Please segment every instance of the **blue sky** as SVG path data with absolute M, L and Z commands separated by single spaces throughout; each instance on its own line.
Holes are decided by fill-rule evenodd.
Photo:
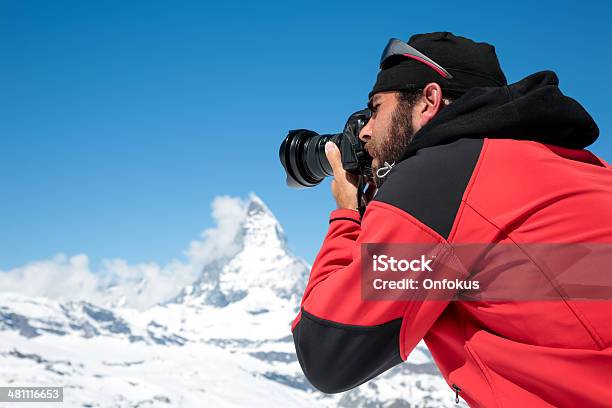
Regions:
M 612 156 L 610 101 L 612 86 L 607 77 L 612 67 L 609 26 L 612 15 L 610 2 L 453 2 L 396 2 L 284 1 L 280 2 L 114 1 L 0 1 L 0 269 L 7 269 L 62 252 L 68 254 L 87 253 L 95 266 L 101 259 L 119 257 L 131 262 L 154 261 L 162 264 L 181 255 L 187 244 L 212 223 L 209 205 L 216 195 L 246 196 L 250 191 L 258 194 L 281 220 L 293 251 L 312 262 L 327 228 L 327 214 L 334 206 L 327 182 L 313 189 L 296 191 L 286 188 L 277 149 L 288 129 L 305 127 L 326 133 L 339 131 L 349 113 L 363 107 L 374 79 L 381 50 L 390 36 L 405 39 L 417 32 L 448 31 L 493 44 L 510 83 L 541 69 L 551 69 L 558 73 L 562 90 L 582 103 L 600 125 L 600 139 L 589 149 L 611 162 Z

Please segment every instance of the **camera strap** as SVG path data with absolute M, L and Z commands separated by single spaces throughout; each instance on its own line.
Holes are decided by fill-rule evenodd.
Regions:
M 367 204 L 364 193 L 365 188 L 368 186 L 367 177 L 360 174 L 358 183 L 357 194 L 358 210 L 360 215 L 360 219 L 362 219 L 366 209 Z

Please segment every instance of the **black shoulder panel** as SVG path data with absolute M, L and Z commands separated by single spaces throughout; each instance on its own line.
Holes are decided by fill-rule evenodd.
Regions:
M 326 393 L 337 393 L 351 389 L 375 377 L 389 369 L 403 362 L 399 350 L 399 337 L 402 321 L 401 317 L 383 324 L 374 326 L 364 326 L 346 325 L 319 318 L 302 309 L 301 317 L 293 332 L 293 337 L 298 359 L 306 378 L 319 390 Z
M 483 139 L 460 139 L 452 143 L 420 149 L 412 156 L 405 159 L 393 167 L 384 183 L 375 196 L 374 200 L 387 203 L 401 209 L 410 214 L 442 236 L 447 239 L 451 230 L 465 190 L 477 163 L 484 141 Z

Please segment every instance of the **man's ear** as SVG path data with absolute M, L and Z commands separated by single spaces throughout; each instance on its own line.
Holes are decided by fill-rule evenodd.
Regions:
M 422 93 L 422 97 L 415 107 L 415 111 L 413 113 L 413 124 L 415 128 L 415 131 L 426 125 L 439 111 L 443 103 L 443 99 L 442 90 L 439 84 L 434 82 L 431 82 L 424 87 Z

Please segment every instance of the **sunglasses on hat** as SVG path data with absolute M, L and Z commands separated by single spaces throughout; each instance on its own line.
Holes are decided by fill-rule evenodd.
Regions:
M 418 61 L 430 67 L 443 77 L 447 79 L 453 79 L 453 76 L 441 66 L 434 61 L 411 46 L 405 42 L 395 38 L 390 39 L 382 53 L 379 66 L 381 70 L 390 61 L 391 57 L 398 56 L 407 57 Z

